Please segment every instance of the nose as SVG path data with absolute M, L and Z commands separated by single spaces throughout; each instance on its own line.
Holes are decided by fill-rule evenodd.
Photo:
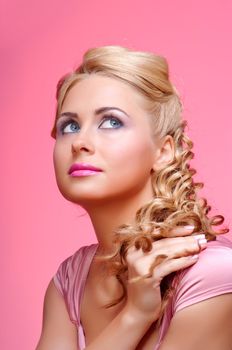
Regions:
M 76 153 L 83 152 L 87 152 L 91 154 L 94 153 L 94 147 L 92 141 L 91 143 L 91 139 L 90 135 L 88 136 L 82 132 L 80 131 L 77 135 L 75 139 L 73 141 L 71 146 L 72 148 L 72 152 L 76 154 Z

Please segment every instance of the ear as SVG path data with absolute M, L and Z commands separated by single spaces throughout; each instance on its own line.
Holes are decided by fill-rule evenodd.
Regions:
M 172 136 L 171 135 L 167 135 L 161 139 L 160 140 L 157 147 L 156 152 L 155 160 L 152 168 L 155 172 L 156 171 L 160 170 L 166 166 L 170 163 L 171 163 L 174 158 L 175 150 L 174 141 Z

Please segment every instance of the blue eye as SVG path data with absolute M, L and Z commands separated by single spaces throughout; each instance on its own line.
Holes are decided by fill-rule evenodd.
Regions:
M 71 119 L 67 119 L 69 120 L 65 120 L 57 124 L 57 133 L 62 135 L 71 133 L 78 132 L 80 128 L 79 128 L 78 124 L 75 120 Z M 99 128 L 104 129 L 113 129 L 120 128 L 123 124 L 119 119 L 113 116 L 108 116 L 104 117 L 99 127 Z M 108 126 L 104 127 L 100 127 L 104 124 L 105 124 Z
M 102 129 L 116 128 L 120 128 L 123 124 L 118 118 L 111 116 L 107 116 L 109 117 L 105 117 L 104 116 L 103 121 L 100 126 L 104 124 L 107 124 L 107 121 L 109 126 Z
M 69 119 L 67 120 L 62 122 L 57 126 L 57 130 L 59 134 L 64 134 L 75 132 L 78 130 L 77 127 L 78 123 L 76 123 L 73 119 Z M 65 132 L 66 127 L 69 127 L 67 126 L 71 126 L 71 131 L 66 130 Z

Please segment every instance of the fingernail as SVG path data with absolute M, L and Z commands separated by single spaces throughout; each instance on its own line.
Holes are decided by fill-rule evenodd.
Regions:
M 200 234 L 192 236 L 197 240 L 199 241 L 201 239 L 205 239 L 205 234 Z
M 191 230 L 190 231 L 194 229 L 196 227 L 192 225 L 187 225 L 183 227 L 187 230 Z
M 206 247 L 207 245 L 207 240 L 205 239 L 199 239 L 198 242 L 201 247 Z

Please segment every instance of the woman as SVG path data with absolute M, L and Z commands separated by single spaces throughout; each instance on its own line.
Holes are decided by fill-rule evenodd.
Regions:
M 189 162 L 193 157 L 191 140 L 183 133 L 187 123 L 181 119 L 182 106 L 177 91 L 169 79 L 168 66 L 165 58 L 146 52 L 138 52 L 118 46 L 108 46 L 88 50 L 84 56 L 82 64 L 73 72 L 63 77 L 57 85 L 57 108 L 55 121 L 51 134 L 56 140 L 54 150 L 54 164 L 57 184 L 61 193 L 66 199 L 83 207 L 90 217 L 99 243 L 82 247 L 61 263 L 56 274 L 49 283 L 44 299 L 43 330 L 36 350 L 112 349 L 175 350 L 197 349 L 226 350 L 232 349 L 232 268 L 232 244 L 224 238 L 216 238 L 217 234 L 226 233 L 228 229 L 214 230 L 213 226 L 223 224 L 223 216 L 208 217 L 210 207 L 205 199 L 198 198 L 197 193 L 202 184 L 193 181 L 195 170 L 190 167 Z

